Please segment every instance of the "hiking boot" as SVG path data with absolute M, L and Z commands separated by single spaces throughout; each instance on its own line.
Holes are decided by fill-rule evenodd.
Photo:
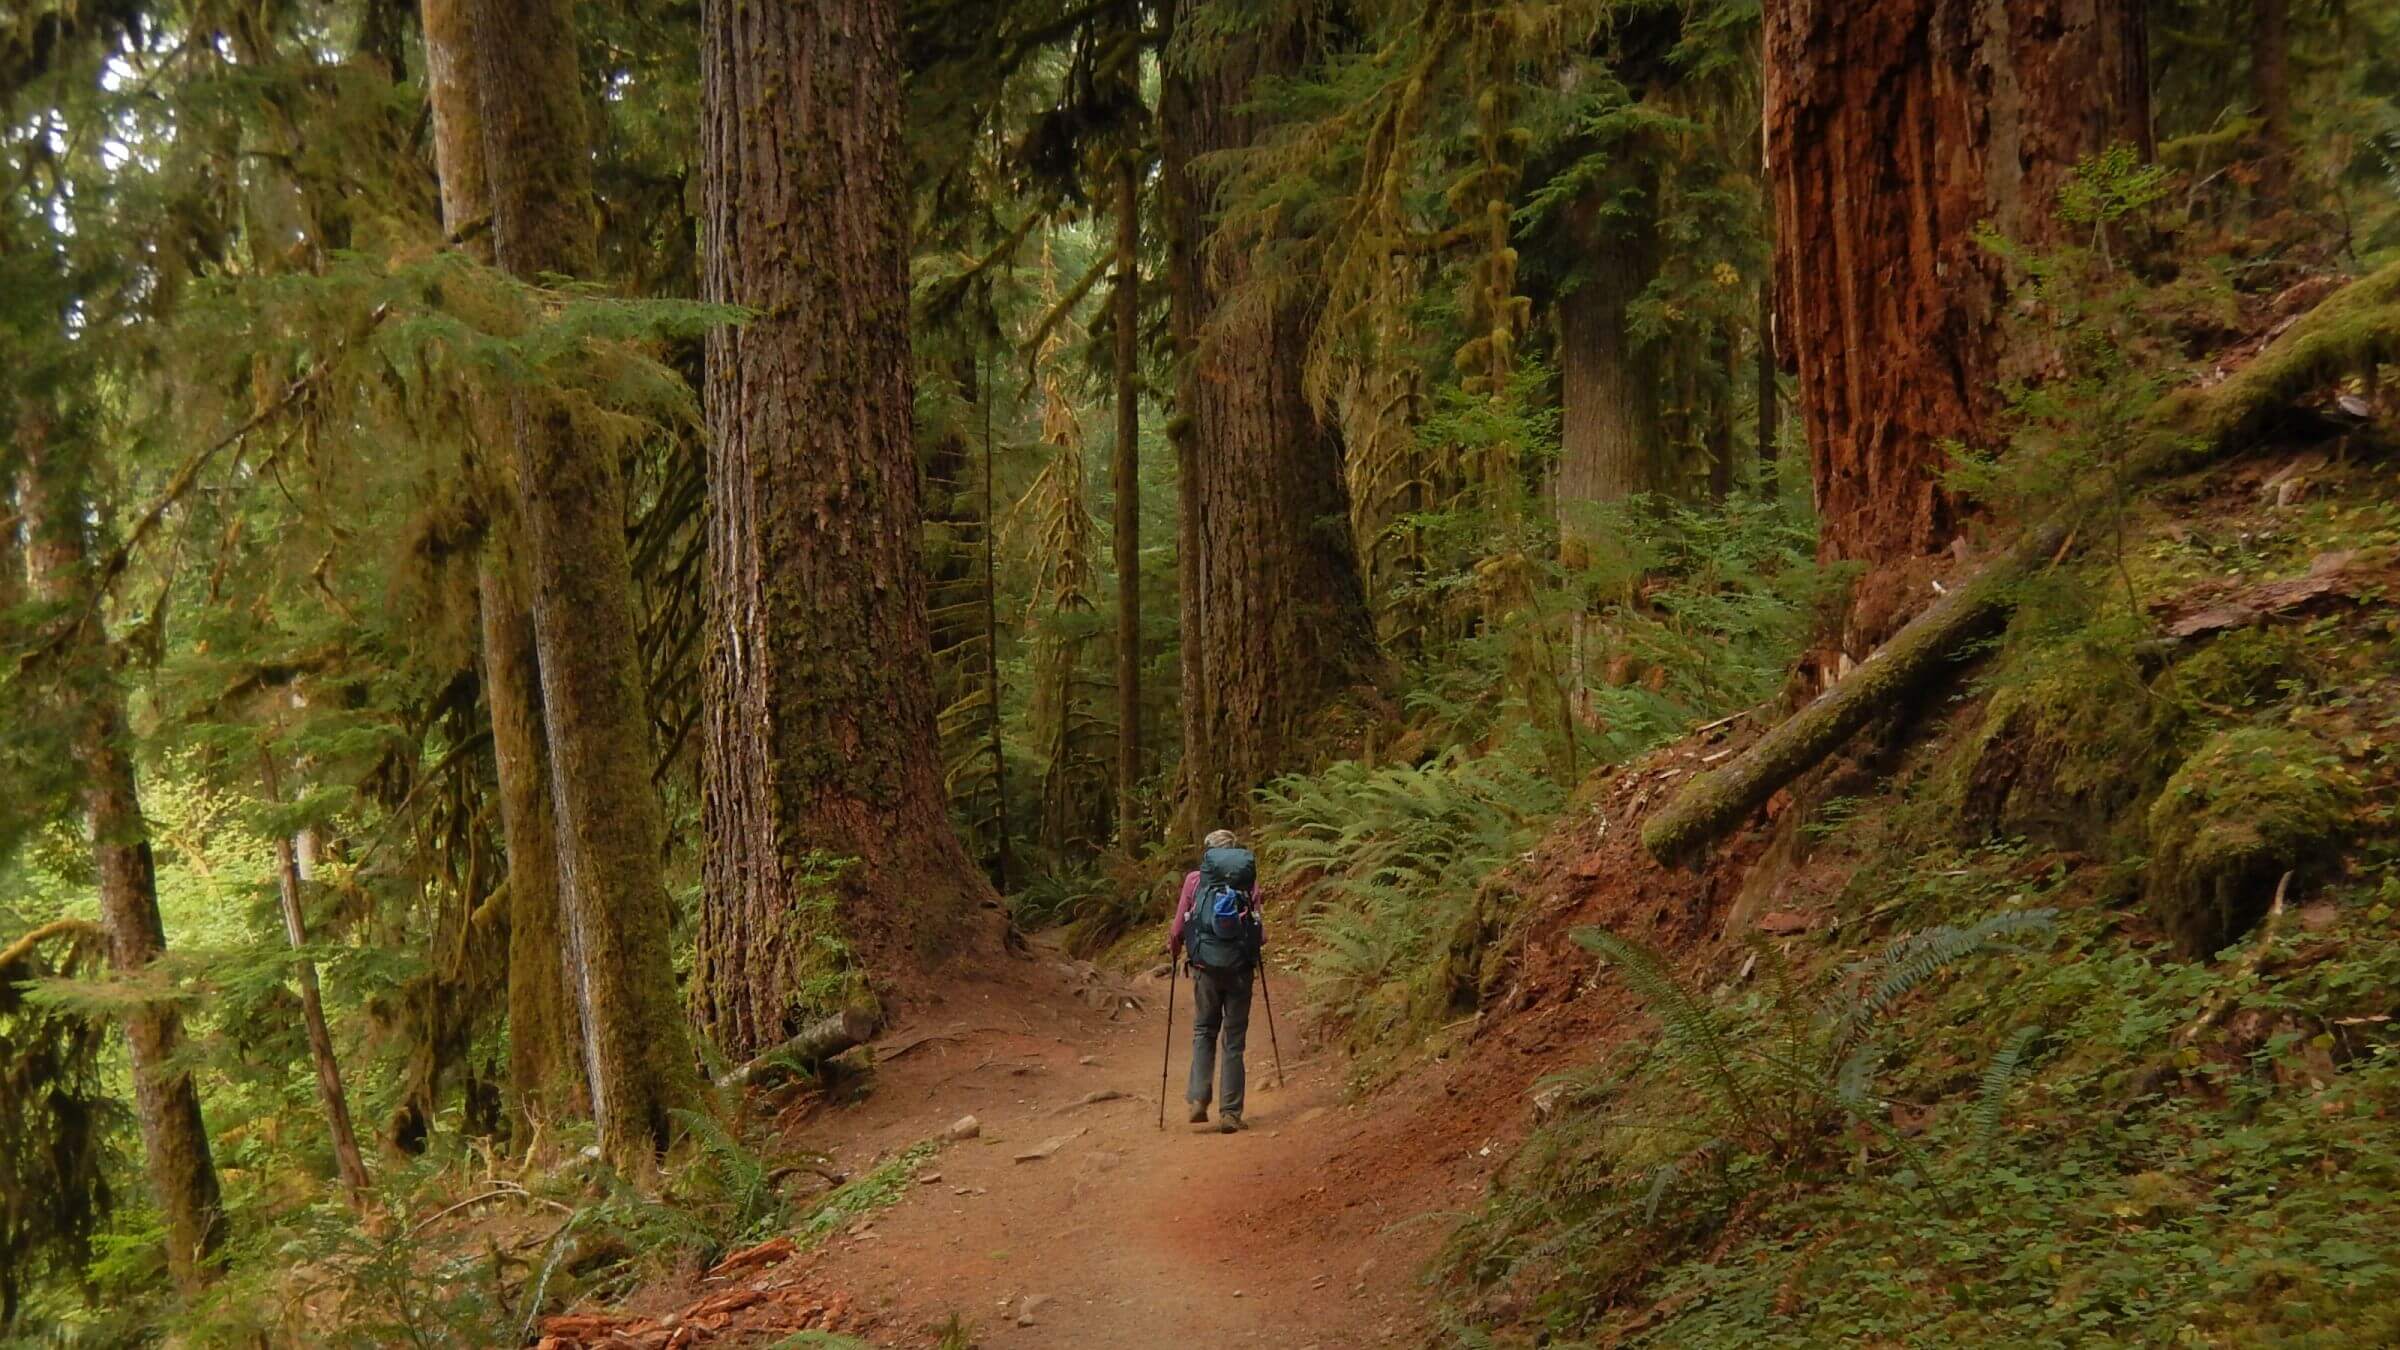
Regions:
M 1230 1113 L 1222 1115 L 1217 1126 L 1220 1133 L 1230 1134 L 1246 1130 L 1247 1126 L 1241 1115 L 1234 1113 Z
M 1208 1116 L 1208 1104 L 1204 1102 L 1195 1102 L 1191 1104 L 1188 1118 L 1191 1123 L 1197 1124 L 1206 1123 Z

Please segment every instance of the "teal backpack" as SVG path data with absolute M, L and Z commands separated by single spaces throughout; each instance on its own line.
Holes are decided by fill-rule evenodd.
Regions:
M 1200 882 L 1194 907 L 1185 929 L 1186 954 L 1193 967 L 1227 974 L 1248 969 L 1257 963 L 1263 944 L 1263 927 L 1256 901 L 1256 864 L 1254 855 L 1244 848 L 1211 848 L 1203 855 Z

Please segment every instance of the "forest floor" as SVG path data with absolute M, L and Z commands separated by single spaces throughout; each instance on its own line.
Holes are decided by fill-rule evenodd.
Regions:
M 879 1048 L 870 1091 L 852 1105 L 819 1107 L 785 1123 L 791 1147 L 829 1153 L 834 1168 L 857 1179 L 929 1142 L 893 1205 L 858 1214 L 809 1251 L 772 1243 L 755 1263 L 653 1285 L 608 1314 L 549 1319 L 550 1346 L 774 1346 L 801 1328 L 833 1328 L 883 1346 L 936 1346 L 956 1319 L 974 1346 L 1141 1350 L 1179 1344 L 1270 1346 L 1290 1350 L 1425 1344 L 1434 1301 L 1417 1276 L 1456 1213 L 1475 1205 L 1524 1114 L 1463 1093 L 1478 1109 L 1450 1113 L 1439 1064 L 1362 1101 L 1345 1094 L 1341 1056 L 1301 1045 L 1297 981 L 1287 979 L 1281 1087 L 1263 1005 L 1253 1005 L 1247 1132 L 1227 1136 L 1186 1122 L 1181 1087 L 1189 1059 L 1189 991 L 1179 985 L 1166 1128 L 1157 1122 L 1166 979 L 1154 972 L 1125 983 L 1037 944 L 1034 955 L 918 1014 Z M 948 1128 L 969 1114 L 981 1125 L 973 1139 L 947 1140 Z

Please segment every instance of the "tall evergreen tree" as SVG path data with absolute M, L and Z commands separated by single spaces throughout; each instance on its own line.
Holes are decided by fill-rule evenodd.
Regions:
M 1184 834 L 1242 810 L 1252 789 L 1283 767 L 1327 702 L 1374 664 L 1374 637 L 1349 521 L 1341 432 L 1303 388 L 1321 290 L 1308 277 L 1264 277 L 1253 255 L 1215 245 L 1216 192 L 1203 158 L 1257 145 L 1270 128 L 1256 104 L 1270 82 L 1302 73 L 1318 53 L 1318 28 L 1299 13 L 1253 16 L 1232 0 L 1187 0 L 1174 7 L 1159 110 L 1172 325 L 1181 372 L 1171 433 L 1179 472 L 1183 757 L 1177 822 Z M 1234 294 L 1255 283 L 1258 291 L 1233 304 Z
M 1984 430 L 2001 376 L 2001 272 L 1974 234 L 1987 221 L 2010 238 L 2037 242 L 2049 232 L 2055 189 L 2077 159 L 2117 142 L 2149 143 L 2143 9 L 2135 0 L 2054 0 L 1998 6 L 1955 0 L 1899 0 L 1871 5 L 1772 0 L 1766 5 L 1766 119 L 1787 359 L 1796 362 L 1826 559 L 1880 563 L 1942 549 L 1959 529 L 1960 504 L 1940 485 L 1946 446 Z
M 644 1171 L 672 1132 L 671 1111 L 694 1101 L 696 1077 L 687 1028 L 676 998 L 668 941 L 669 912 L 661 871 L 664 825 L 655 788 L 625 532 L 626 496 L 614 450 L 580 427 L 563 401 L 522 386 L 511 395 L 511 443 L 539 668 L 570 968 L 575 972 L 592 1106 L 604 1156 L 630 1170 Z M 502 268 L 526 280 L 592 275 L 593 210 L 571 7 L 565 0 L 475 0 L 473 32 L 495 257 Z
M 578 1052 L 580 1025 L 564 959 L 558 850 L 534 628 L 524 577 L 525 563 L 513 473 L 506 463 L 484 467 L 488 535 L 477 573 L 482 688 L 489 715 L 507 869 L 509 952 L 507 964 L 509 1071 L 508 1110 L 519 1125 L 587 1110 L 588 1096 Z M 425 75 L 444 236 L 472 258 L 492 262 L 491 210 L 475 69 L 473 0 L 423 0 L 420 10 L 425 42 Z M 489 428 L 499 429 L 490 397 L 479 391 L 469 404 Z
M 906 186 L 901 123 L 898 0 L 833 0 L 797 7 L 708 0 L 703 9 L 705 259 L 708 298 L 745 307 L 756 317 L 710 335 L 706 403 L 710 427 L 709 622 L 702 749 L 707 847 L 695 997 L 701 1018 L 725 1050 L 749 1054 L 782 1040 L 845 963 L 902 986 L 939 951 L 968 951 L 997 940 L 978 914 L 993 893 L 960 844 L 944 800 L 931 676 L 908 334 Z
M 92 852 L 111 966 L 121 979 L 139 980 L 166 954 L 154 860 L 136 783 L 122 692 L 101 620 L 87 536 L 92 513 L 84 455 L 90 447 L 63 444 L 60 420 L 49 408 L 23 408 L 17 421 L 18 501 L 31 597 L 52 609 L 59 631 L 51 646 L 57 660 Z M 150 1185 L 164 1221 L 168 1267 L 187 1291 L 208 1282 L 225 1231 L 220 1190 L 192 1071 L 180 1058 L 185 1040 L 178 1005 L 152 990 L 123 1015 L 135 1100 Z

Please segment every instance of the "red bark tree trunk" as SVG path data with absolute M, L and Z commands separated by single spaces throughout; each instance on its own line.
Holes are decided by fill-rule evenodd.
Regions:
M 1796 362 L 1826 559 L 1883 563 L 1939 550 L 1958 532 L 1964 506 L 1940 486 L 1947 440 L 1974 442 L 1988 427 L 2003 370 L 1999 339 L 2001 267 L 1972 237 L 1987 220 L 2010 238 L 2037 242 L 2048 235 L 2056 186 L 2077 159 L 2117 141 L 2150 144 L 2142 10 L 2137 0 L 1878 0 L 1768 0 L 1766 7 L 1766 122 L 1786 348 Z
M 703 783 L 708 841 L 694 999 L 700 1016 L 727 1053 L 745 1057 L 785 1040 L 832 997 L 827 979 L 863 969 L 902 993 L 935 958 L 997 950 L 992 888 L 963 849 L 947 812 L 933 699 L 917 461 L 913 444 L 898 0 L 823 0 L 802 6 L 709 0 L 703 5 L 704 171 L 707 294 L 756 316 L 710 334 L 708 350 L 710 639 L 704 669 Z M 822 865 L 849 859 L 836 879 Z
M 1293 762 L 1324 705 L 1372 666 L 1375 643 L 1349 520 L 1341 436 L 1301 386 L 1315 319 L 1315 297 L 1282 283 L 1271 298 L 1228 305 L 1253 279 L 1254 263 L 1245 253 L 1213 247 L 1214 193 L 1194 160 L 1256 143 L 1268 126 L 1253 106 L 1263 81 L 1301 73 L 1313 59 L 1311 27 L 1295 18 L 1219 20 L 1212 10 L 1240 8 L 1223 0 L 1188 0 L 1177 7 L 1160 108 L 1173 333 L 1182 370 L 1172 435 L 1181 477 L 1183 757 L 1178 826 L 1187 835 L 1244 812 L 1251 789 Z

